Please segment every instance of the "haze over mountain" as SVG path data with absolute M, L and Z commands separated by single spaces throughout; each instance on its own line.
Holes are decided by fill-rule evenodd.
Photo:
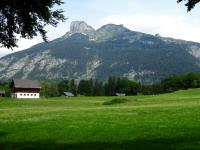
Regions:
M 0 59 L 0 80 L 2 81 L 9 80 L 13 78 L 36 79 L 44 80 L 81 79 L 88 79 L 92 78 L 96 79 L 105 80 L 110 76 L 123 77 L 133 80 L 138 80 L 145 83 L 150 83 L 158 81 L 170 75 L 180 73 L 192 71 L 200 72 L 200 44 L 198 43 L 161 37 L 159 34 L 153 35 L 132 31 L 124 27 L 123 25 L 107 24 L 96 30 L 82 21 L 76 21 L 71 23 L 70 31 L 61 37 L 48 43 L 41 43 L 23 51 L 8 55 Z

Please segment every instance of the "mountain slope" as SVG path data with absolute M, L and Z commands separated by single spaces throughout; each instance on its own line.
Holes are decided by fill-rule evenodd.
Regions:
M 8 55 L 0 59 L 0 80 L 8 80 L 12 78 L 22 78 L 46 80 L 78 79 L 76 80 L 94 78 L 104 80 L 108 78 L 108 76 L 125 77 L 131 79 L 149 83 L 158 81 L 172 74 L 181 73 L 191 71 L 196 71 L 200 72 L 200 44 L 192 42 L 161 37 L 157 35 L 155 36 L 129 30 L 122 25 L 109 24 L 104 26 L 97 30 L 94 29 L 82 21 L 80 22 L 76 21 L 71 24 L 70 31 L 61 37 L 48 43 L 42 43 L 34 46 L 26 50 L 14 53 L 15 54 Z

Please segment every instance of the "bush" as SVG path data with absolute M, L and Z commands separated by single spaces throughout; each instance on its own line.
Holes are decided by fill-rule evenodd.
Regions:
M 109 101 L 104 102 L 103 105 L 111 105 L 118 104 L 125 103 L 129 101 L 128 99 L 116 98 L 114 99 L 113 99 Z

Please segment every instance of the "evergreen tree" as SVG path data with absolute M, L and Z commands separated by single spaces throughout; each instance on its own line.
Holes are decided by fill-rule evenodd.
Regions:
M 108 81 L 107 82 L 104 87 L 105 89 L 105 94 L 108 96 L 114 96 L 116 93 L 116 79 L 113 77 L 109 77 Z
M 136 95 L 138 93 L 139 89 L 139 84 L 133 81 L 126 79 L 122 79 L 118 78 L 117 80 L 116 87 L 116 92 L 121 93 L 125 93 L 127 95 Z
M 93 85 L 93 81 L 91 80 L 82 80 L 79 82 L 78 89 L 79 94 L 87 96 L 92 96 Z
M 41 96 L 48 97 L 46 98 L 51 97 L 55 97 L 59 96 L 59 92 L 57 83 L 51 83 L 43 81 L 42 84 L 42 88 L 40 92 Z
M 11 93 L 11 87 L 10 83 L 4 82 L 6 83 L 0 83 L 0 90 L 4 90 L 5 91 L 5 95 L 6 97 L 10 97 Z
M 69 81 L 67 80 L 63 80 L 65 81 L 62 81 L 58 83 L 58 87 L 59 95 L 63 95 L 64 92 L 68 92 L 69 90 Z
M 126 92 L 127 95 L 137 95 L 139 91 L 139 87 L 140 87 L 139 83 L 133 81 L 127 80 L 126 83 L 127 83 Z
M 93 88 L 93 95 L 96 96 L 103 96 L 104 95 L 104 91 L 103 84 L 101 81 L 95 80 L 95 82 Z

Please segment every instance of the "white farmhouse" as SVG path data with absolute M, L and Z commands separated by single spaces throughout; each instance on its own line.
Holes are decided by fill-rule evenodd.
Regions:
M 26 99 L 30 98 L 31 99 L 38 99 L 40 98 L 40 94 L 39 94 L 41 87 L 40 82 L 35 80 L 25 80 L 17 79 L 13 79 L 11 83 L 11 98 L 24 99 L 24 98 Z

